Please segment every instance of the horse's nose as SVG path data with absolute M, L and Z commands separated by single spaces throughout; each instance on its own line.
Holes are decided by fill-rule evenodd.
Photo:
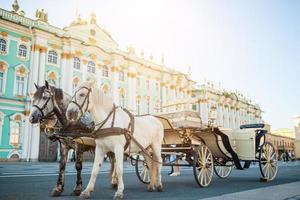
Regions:
M 70 110 L 68 110 L 67 115 L 67 119 L 70 120 L 76 120 L 78 116 L 78 113 L 76 112 L 72 109 Z
M 41 117 L 41 114 L 39 112 L 36 112 L 32 113 L 32 114 L 29 119 L 30 123 L 38 123 Z

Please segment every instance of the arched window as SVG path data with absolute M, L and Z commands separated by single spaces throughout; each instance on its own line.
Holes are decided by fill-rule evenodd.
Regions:
M 3 94 L 5 91 L 6 75 L 7 69 L 7 65 L 3 62 L 0 61 L 0 94 Z
M 146 111 L 148 115 L 150 112 L 150 98 L 148 97 L 146 101 Z
M 87 71 L 91 73 L 95 73 L 95 63 L 91 61 L 89 61 L 87 67 Z
M 138 96 L 136 100 L 136 112 L 139 116 L 141 114 L 140 110 L 141 100 L 140 96 Z
M 73 91 L 79 86 L 80 82 L 80 78 L 79 77 L 75 77 L 74 79 L 73 77 L 72 87 Z
M 124 73 L 125 72 L 121 71 L 119 73 L 119 81 L 124 81 L 125 80 Z
M 0 51 L 1 53 L 5 53 L 7 48 L 7 44 L 6 40 L 2 39 L 0 39 Z
M 21 142 L 20 139 L 22 137 L 20 137 L 22 130 L 23 125 L 24 127 L 24 115 L 19 113 L 16 113 L 10 117 L 10 136 L 9 141 L 10 145 L 15 146 L 19 146 Z
M 102 76 L 107 77 L 108 77 L 109 73 L 108 67 L 107 66 L 103 66 L 102 75 Z
M 125 107 L 125 91 L 122 87 L 119 92 L 119 104 L 121 107 Z
M 4 122 L 4 113 L 0 111 L 0 146 L 2 142 L 2 129 Z
M 23 45 L 19 45 L 18 54 L 19 58 L 20 57 L 26 58 L 27 56 L 27 47 L 26 46 L 22 44 Z
M 58 62 L 58 56 L 56 51 L 52 50 L 48 52 L 48 63 L 55 64 L 55 66 Z
M 13 146 L 18 146 L 19 142 L 20 143 L 19 139 L 20 139 L 19 135 L 20 137 L 20 123 L 16 121 L 11 121 L 10 126 L 11 124 L 10 129 L 10 144 Z
M 26 90 L 26 86 L 28 70 L 23 66 L 21 66 L 16 68 L 15 77 L 15 95 L 20 96 L 25 96 Z
M 73 64 L 73 68 L 79 70 L 80 70 L 81 66 L 81 62 L 79 58 L 78 57 L 74 57 Z

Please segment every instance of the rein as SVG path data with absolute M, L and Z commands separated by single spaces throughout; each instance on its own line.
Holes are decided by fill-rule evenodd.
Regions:
M 81 112 L 81 114 L 85 113 L 87 110 L 89 106 L 89 97 L 92 89 L 84 86 L 80 88 L 75 92 L 75 93 L 72 98 L 71 102 L 69 103 L 72 103 L 76 105 L 79 109 Z M 79 105 L 76 98 L 76 94 L 81 90 L 84 89 L 88 90 L 88 94 L 86 95 L 84 100 L 81 105 Z M 85 104 L 86 101 L 87 103 L 85 111 L 82 110 L 84 109 L 82 109 Z M 74 102 L 73 100 L 74 97 Z

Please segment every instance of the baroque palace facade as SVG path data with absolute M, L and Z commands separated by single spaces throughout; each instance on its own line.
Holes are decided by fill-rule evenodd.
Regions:
M 49 155 L 49 148 L 54 156 L 57 147 L 50 144 L 44 134 L 40 134 L 40 126 L 30 124 L 28 118 L 31 106 L 31 96 L 35 90 L 34 84 L 43 85 L 45 80 L 71 94 L 78 85 L 89 78 L 97 79 L 98 86 L 106 93 L 111 93 L 116 104 L 127 108 L 136 114 L 171 112 L 194 109 L 200 113 L 204 123 L 208 123 L 212 109 L 217 111 L 216 121 L 218 125 L 230 128 L 236 128 L 241 124 L 261 121 L 261 111 L 259 107 L 250 103 L 247 99 L 240 97 L 236 94 L 214 89 L 208 85 L 195 90 L 195 82 L 190 79 L 189 75 L 166 67 L 162 59 L 160 64 L 155 63 L 152 56 L 145 58 L 144 53 L 137 55 L 133 48 L 129 48 L 125 51 L 120 50 L 117 43 L 107 31 L 97 25 L 95 14 L 91 14 L 90 20 L 83 20 L 78 16 L 69 26 L 62 29 L 48 24 L 48 14 L 43 10 L 37 10 L 35 19 L 25 18 L 25 13 L 19 10 L 18 1 L 14 0 L 12 12 L 0 8 L 0 161 L 13 158 L 28 161 L 35 161 Z

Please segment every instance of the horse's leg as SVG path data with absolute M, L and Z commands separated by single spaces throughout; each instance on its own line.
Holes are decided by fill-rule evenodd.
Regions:
M 123 177 L 123 166 L 124 150 L 122 146 L 118 146 L 120 147 L 116 147 L 114 152 L 115 154 L 116 163 L 115 164 L 116 172 L 117 176 L 118 184 L 117 190 L 114 196 L 114 200 L 118 200 L 123 199 L 123 192 L 124 188 Z
M 153 169 L 152 171 L 153 167 L 152 167 L 153 165 L 152 160 L 144 153 L 142 153 L 143 156 L 145 160 L 148 167 L 149 174 L 150 178 L 150 182 L 148 186 L 147 191 L 150 192 L 154 191 L 155 189 L 154 185 L 155 185 L 153 174 Z
M 156 166 L 152 169 L 156 171 L 154 173 L 155 175 L 155 180 L 156 178 L 155 186 L 158 192 L 161 192 L 163 188 L 161 181 L 161 170 L 162 164 L 161 149 L 161 145 L 156 143 L 155 143 L 151 145 L 152 147 L 153 155 L 153 159 L 156 161 L 153 161 L 153 166 Z
M 81 194 L 80 196 L 85 198 L 89 198 L 92 191 L 94 191 L 94 188 L 97 176 L 101 165 L 104 159 L 105 154 L 100 147 L 96 144 L 95 152 L 95 156 L 92 171 L 91 176 L 88 184 L 86 188 Z
M 109 154 L 107 154 L 109 158 L 111 165 L 110 174 L 111 178 L 111 182 L 112 188 L 117 188 L 118 182 L 116 171 L 115 162 L 116 162 L 115 159 L 114 153 L 110 152 L 107 153 Z
M 60 157 L 59 170 L 59 174 L 56 186 L 53 189 L 51 195 L 54 196 L 58 196 L 63 192 L 64 186 L 65 170 L 67 158 L 68 150 L 69 150 L 65 144 L 60 141 L 59 140 L 60 150 Z
M 76 186 L 74 187 L 73 194 L 77 196 L 79 196 L 81 192 L 82 188 L 82 179 L 81 175 L 82 167 L 83 153 L 84 149 L 83 151 L 83 146 L 81 144 L 77 144 L 75 149 L 76 151 L 76 162 L 75 167 L 77 171 L 77 177 Z

